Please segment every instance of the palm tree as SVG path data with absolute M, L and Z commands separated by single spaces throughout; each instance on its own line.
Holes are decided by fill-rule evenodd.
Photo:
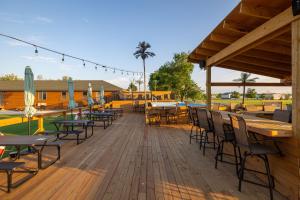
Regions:
M 251 78 L 250 79 L 251 73 L 247 73 L 243 72 L 242 74 L 241 72 L 241 75 L 239 79 L 235 79 L 232 81 L 241 82 L 243 85 L 243 98 L 242 102 L 244 105 L 245 101 L 245 95 L 246 87 L 246 83 L 251 83 L 255 82 L 258 78 L 259 77 Z
M 137 49 L 134 53 L 133 55 L 137 58 L 135 59 L 141 58 L 143 60 L 144 78 L 144 88 L 145 106 L 145 112 L 146 114 L 147 106 L 146 87 L 146 71 L 145 60 L 150 57 L 154 57 L 155 55 L 156 54 L 147 50 L 151 48 L 151 45 L 148 43 L 144 41 L 143 42 L 139 42 L 138 46 L 136 47 Z
M 138 90 L 140 93 L 140 87 L 143 83 L 142 78 L 141 76 L 139 79 L 134 82 L 137 84 L 138 84 Z

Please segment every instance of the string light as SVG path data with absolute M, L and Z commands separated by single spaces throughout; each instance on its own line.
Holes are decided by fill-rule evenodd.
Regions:
M 95 66 L 95 70 L 97 70 L 97 65 L 98 67 L 97 63 Z
M 113 73 L 116 73 L 115 69 L 114 68 Z
M 36 56 L 38 54 L 38 50 L 36 45 L 35 47 L 35 52 Z
M 53 53 L 61 55 L 62 57 L 61 61 L 64 62 L 65 58 L 66 57 L 81 61 L 83 62 L 83 66 L 85 67 L 86 63 L 89 63 L 98 66 L 102 66 L 107 72 L 107 69 L 110 69 L 114 71 L 115 74 L 115 71 L 120 71 L 124 73 L 124 71 L 130 73 L 137 74 L 141 73 L 142 74 L 141 72 L 128 71 L 120 68 L 112 67 L 103 65 L 93 61 L 78 57 L 68 54 L 55 50 L 51 49 L 47 47 L 41 46 L 28 41 L 23 40 L 12 36 L 0 33 L 0 36 L 14 40 L 18 41 L 19 42 L 33 46 L 35 49 L 35 53 L 37 56 L 39 52 L 38 49 L 40 49 Z

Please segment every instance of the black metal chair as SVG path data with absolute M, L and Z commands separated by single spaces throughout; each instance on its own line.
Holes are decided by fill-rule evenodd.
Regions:
M 248 133 L 245 120 L 240 116 L 234 115 L 230 115 L 231 122 L 235 135 L 236 140 L 236 144 L 240 153 L 240 148 L 243 148 L 245 150 L 243 155 L 244 156 L 240 155 L 240 167 L 238 171 L 239 185 L 239 191 L 241 191 L 242 181 L 243 181 L 264 187 L 268 188 L 270 195 L 270 199 L 273 199 L 273 188 L 275 187 L 274 180 L 271 174 L 270 169 L 269 163 L 267 155 L 272 154 L 278 154 L 278 150 L 262 143 L 260 143 L 264 141 L 254 140 L 252 136 Z M 267 173 L 263 172 L 245 168 L 246 161 L 249 156 L 255 156 L 263 160 L 265 167 L 266 172 Z M 268 184 L 263 184 L 259 183 L 249 180 L 244 179 L 244 170 L 261 174 L 267 176 L 268 180 Z
M 215 135 L 217 139 L 218 144 L 217 151 L 215 158 L 215 168 L 217 168 L 218 162 L 219 161 L 224 162 L 230 164 L 234 164 L 236 167 L 236 172 L 238 175 L 238 167 L 239 163 L 238 162 L 236 150 L 235 137 L 232 126 L 228 124 L 224 123 L 224 121 L 221 113 L 217 111 L 211 111 L 212 119 L 214 130 Z M 224 153 L 224 143 L 228 143 L 232 144 L 234 152 L 234 155 L 226 153 Z M 224 161 L 223 159 L 223 155 L 235 158 L 235 162 Z
M 199 127 L 198 123 L 197 112 L 195 108 L 191 107 L 189 107 L 188 110 L 189 123 L 191 124 L 190 137 L 190 145 L 193 138 L 194 140 L 195 138 L 196 142 L 199 140 L 200 134 L 198 134 L 198 127 Z M 196 130 L 195 135 L 193 131 L 195 126 Z
M 287 110 L 282 110 L 276 109 L 274 112 L 273 116 L 273 120 L 274 120 L 290 123 L 291 121 L 291 115 L 292 117 L 291 111 Z
M 205 155 L 206 145 L 207 144 L 213 144 L 213 148 L 215 149 L 216 145 L 215 138 L 215 134 L 213 130 L 213 124 L 211 118 L 210 113 L 211 112 L 206 109 L 201 108 L 197 108 L 197 115 L 198 125 L 200 129 L 200 143 L 199 147 L 201 151 L 202 146 L 203 144 L 203 155 Z M 209 141 L 209 134 L 213 134 L 213 141 Z

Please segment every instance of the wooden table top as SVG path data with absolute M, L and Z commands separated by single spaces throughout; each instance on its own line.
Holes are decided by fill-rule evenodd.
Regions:
M 268 137 L 292 137 L 293 135 L 292 128 L 292 124 L 273 120 L 261 118 L 250 115 L 242 114 L 241 116 L 245 119 L 247 127 L 248 130 Z M 231 112 L 221 111 L 220 111 L 222 115 L 225 122 L 226 123 L 231 124 L 230 119 L 228 115 Z

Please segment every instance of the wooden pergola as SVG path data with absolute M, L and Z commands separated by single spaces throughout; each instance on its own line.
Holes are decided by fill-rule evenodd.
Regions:
M 287 151 L 289 159 L 285 158 L 290 165 L 285 169 L 280 167 L 272 173 L 278 173 L 276 177 L 279 183 L 278 190 L 287 195 L 300 198 L 300 95 L 300 15 L 294 16 L 292 10 L 291 0 L 242 0 L 221 22 L 189 55 L 189 61 L 199 64 L 206 69 L 206 80 L 207 102 L 209 109 L 211 105 L 211 86 L 238 86 L 238 83 L 211 83 L 211 67 L 219 67 L 234 70 L 242 71 L 281 79 L 281 83 L 253 83 L 252 86 L 288 86 L 292 85 L 293 99 L 293 129 L 294 137 L 287 142 L 283 146 L 292 144 L 293 148 Z M 293 170 L 293 174 L 285 174 L 287 170 Z M 286 187 L 293 188 L 288 191 Z

